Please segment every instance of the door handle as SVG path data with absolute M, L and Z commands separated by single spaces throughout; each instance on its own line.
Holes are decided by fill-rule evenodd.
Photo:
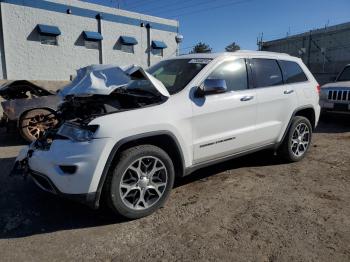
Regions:
M 253 96 L 245 96 L 240 99 L 242 101 L 249 101 L 253 99 L 255 97 Z
M 294 90 L 286 90 L 285 89 L 284 94 L 290 94 L 294 92 Z

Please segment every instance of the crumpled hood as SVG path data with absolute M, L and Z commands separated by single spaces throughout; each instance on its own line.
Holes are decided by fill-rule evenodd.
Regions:
M 338 82 L 328 83 L 322 86 L 321 88 L 329 88 L 327 89 L 332 88 L 350 88 L 350 81 L 340 81 L 342 82 Z
M 135 78 L 138 79 L 146 79 L 150 81 L 158 92 L 163 96 L 169 97 L 170 95 L 165 87 L 161 82 L 145 71 L 142 67 L 133 65 L 123 69 L 115 65 L 91 65 L 77 70 L 77 76 L 72 82 L 60 91 L 60 96 L 65 96 L 72 95 L 80 97 L 95 95 L 110 95 L 115 89 L 126 86 L 129 82 Z

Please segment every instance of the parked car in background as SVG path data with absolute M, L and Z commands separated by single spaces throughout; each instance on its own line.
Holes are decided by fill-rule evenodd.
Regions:
M 320 105 L 324 113 L 328 112 L 339 113 L 350 113 L 350 63 L 339 74 L 334 82 L 326 84 L 321 87 L 320 98 Z
M 65 102 L 61 104 L 58 112 L 62 119 L 59 127 L 49 130 L 43 137 L 21 151 L 17 159 L 14 171 L 23 170 L 32 177 L 39 187 L 49 192 L 84 202 L 94 208 L 99 208 L 100 199 L 104 199 L 115 213 L 130 218 L 138 218 L 151 214 L 164 204 L 169 195 L 176 177 L 184 176 L 200 168 L 263 149 L 272 149 L 289 161 L 299 161 L 304 158 L 311 144 L 312 133 L 318 122 L 320 110 L 318 88 L 318 83 L 300 59 L 284 54 L 248 51 L 238 51 L 233 53 L 213 54 L 194 54 L 161 61 L 146 71 L 139 67 L 133 67 L 126 70 L 96 66 L 89 74 L 81 75 L 68 87 L 64 88 Z
M 18 129 L 22 137 L 29 142 L 31 142 L 41 137 L 46 130 L 54 126 L 58 123 L 55 114 L 57 106 L 61 100 L 55 93 L 25 80 L 20 80 L 16 81 L 12 81 L 5 84 L 0 87 L 0 95 L 5 101 L 1 102 L 3 110 L 3 115 L 0 120 L 0 126 L 6 127 L 10 131 Z

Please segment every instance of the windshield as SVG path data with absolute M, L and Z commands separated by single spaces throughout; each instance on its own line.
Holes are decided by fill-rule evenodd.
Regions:
M 146 71 L 150 74 L 162 82 L 170 94 L 174 94 L 179 92 L 212 60 L 209 59 L 175 59 L 169 60 L 162 61 L 151 67 Z M 147 80 L 133 80 L 128 84 L 127 89 L 130 90 L 137 90 L 154 93 L 155 92 L 154 88 L 151 83 Z
M 350 66 L 346 67 L 338 78 L 337 81 L 350 81 Z

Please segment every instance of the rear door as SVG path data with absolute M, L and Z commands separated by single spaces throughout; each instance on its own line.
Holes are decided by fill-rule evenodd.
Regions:
M 253 81 L 256 92 L 257 100 L 257 110 L 256 133 L 255 142 L 260 145 L 264 145 L 277 142 L 278 139 L 288 123 L 294 110 L 298 104 L 297 96 L 293 85 L 284 85 L 282 72 L 277 60 L 261 58 L 253 58 L 248 62 L 252 70 Z
M 207 78 L 212 79 L 224 79 L 228 89 L 226 93 L 207 95 L 203 98 L 193 97 L 193 118 L 192 123 L 193 127 L 194 155 L 194 163 L 198 163 L 204 161 L 218 158 L 248 149 L 252 147 L 255 134 L 256 106 L 256 99 L 255 90 L 248 88 L 249 84 L 246 63 L 245 59 L 235 59 L 237 60 L 224 61 L 217 66 Z

